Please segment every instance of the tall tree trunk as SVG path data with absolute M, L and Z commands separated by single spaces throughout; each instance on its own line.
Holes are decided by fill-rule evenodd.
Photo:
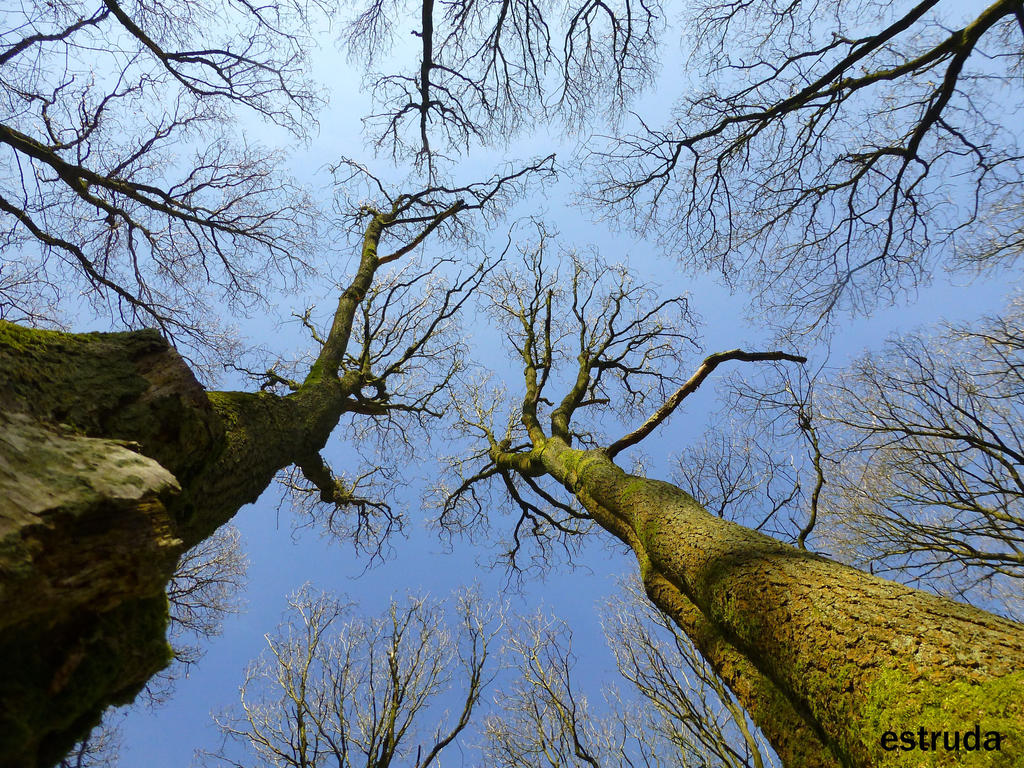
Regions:
M 539 451 L 539 466 L 575 495 L 600 525 L 623 541 L 635 551 L 649 596 L 686 630 L 766 734 L 787 766 L 947 765 L 966 755 L 972 765 L 1015 766 L 1024 764 L 1024 626 L 966 605 L 893 583 L 784 544 L 755 531 L 711 515 L 684 491 L 670 484 L 626 474 L 602 450 L 575 451 L 560 437 L 551 437 Z M 944 752 L 941 732 L 974 730 L 1000 733 L 1000 750 L 968 752 Z M 914 753 L 881 748 L 885 732 L 911 731 L 916 745 Z M 931 732 L 940 732 L 935 748 Z
M 45 766 L 53 764 L 98 721 L 106 706 L 128 702 L 172 656 L 165 640 L 169 608 L 163 591 L 181 553 L 203 540 L 263 492 L 278 471 L 291 465 L 315 468 L 309 479 L 320 486 L 322 500 L 345 503 L 319 455 L 343 412 L 377 407 L 357 395 L 368 378 L 384 392 L 384 382 L 367 369 L 343 369 L 354 318 L 380 264 L 376 249 L 381 235 L 404 211 L 397 203 L 391 212 L 370 211 L 358 271 L 339 299 L 332 326 L 308 375 L 284 397 L 267 392 L 206 392 L 177 352 L 155 331 L 74 334 L 28 329 L 0 320 L 0 656 L 6 663 L 0 678 L 0 766 Z M 458 203 L 424 219 L 426 234 L 463 207 Z
M 338 482 L 319 454 L 344 412 L 381 415 L 395 411 L 429 413 L 429 401 L 441 388 L 408 396 L 388 390 L 389 380 L 426 359 L 442 366 L 442 356 L 428 344 L 456 313 L 487 272 L 483 266 L 444 291 L 425 313 L 397 330 L 385 327 L 380 340 L 370 321 L 374 313 L 395 315 L 391 292 L 378 297 L 375 310 L 366 309 L 364 332 L 353 338 L 353 326 L 381 265 L 399 260 L 461 212 L 485 208 L 501 192 L 548 168 L 550 157 L 515 172 L 455 190 L 429 189 L 388 198 L 385 209 L 362 205 L 358 215 L 366 222 L 356 272 L 340 295 L 328 332 L 323 335 L 305 322 L 321 349 L 303 380 L 291 382 L 268 370 L 266 381 L 286 385 L 290 392 L 206 392 L 174 349 L 154 331 L 102 334 L 72 334 L 27 329 L 0 320 L 0 655 L 6 662 L 0 677 L 0 766 L 45 766 L 54 763 L 97 722 L 107 705 L 127 702 L 171 656 L 165 638 L 169 611 L 164 591 L 181 553 L 205 539 L 263 492 L 278 471 L 294 464 L 319 492 L 320 500 L 340 506 L 365 503 Z M 386 234 L 396 249 L 381 257 L 377 249 Z
M 129 702 L 148 679 L 172 658 L 165 639 L 169 611 L 163 591 L 182 552 L 202 540 L 263 491 L 278 470 L 323 447 L 343 408 L 347 380 L 336 376 L 284 398 L 265 393 L 206 392 L 177 353 L 157 333 L 67 334 L 0 323 L 0 628 L 0 657 L 6 659 L 0 682 L 0 765 L 51 765 L 98 720 L 106 705 Z
M 129 702 L 148 679 L 171 660 L 171 652 L 165 638 L 169 612 L 163 589 L 185 545 L 178 532 L 187 506 L 180 479 L 194 475 L 203 459 L 218 448 L 221 432 L 204 392 L 180 357 L 154 332 L 76 335 L 32 330 L 0 322 L 0 654 L 4 660 L 0 686 L 0 766 L 52 765 L 97 721 L 106 705 Z

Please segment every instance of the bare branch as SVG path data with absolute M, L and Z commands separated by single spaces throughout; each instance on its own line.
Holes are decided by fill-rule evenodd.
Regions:
M 0 236 L 11 259 L 33 265 L 39 281 L 65 284 L 69 295 L 85 294 L 96 312 L 127 326 L 155 325 L 203 359 L 225 353 L 229 341 L 215 322 L 222 309 L 243 310 L 262 303 L 268 283 L 287 286 L 307 272 L 315 230 L 312 201 L 280 172 L 280 156 L 228 139 L 234 107 L 255 111 L 301 135 L 308 129 L 318 98 L 304 77 L 310 7 L 300 0 L 259 8 L 243 3 L 224 8 L 201 2 L 145 7 L 110 0 L 94 10 L 76 2 L 22 7 L 6 15 L 0 50 L 0 81 L 9 97 L 0 115 L 0 146 L 5 180 L 0 189 Z M 9 314 L 20 301 L 0 285 L 0 313 Z M 61 299 L 47 319 L 57 323 L 68 308 Z
M 823 466 L 823 455 L 817 429 L 812 421 L 813 417 L 803 403 L 801 403 L 798 414 L 799 425 L 808 442 L 811 452 L 811 462 L 816 477 L 809 501 L 809 515 L 805 525 L 798 534 L 797 546 L 806 550 L 806 540 L 813 530 L 818 520 L 819 502 L 822 490 L 825 484 L 825 478 Z
M 529 0 L 507 0 L 492 4 L 461 0 L 438 6 L 431 0 L 409 4 L 368 0 L 347 24 L 342 36 L 352 59 L 363 63 L 379 110 L 364 121 L 376 149 L 396 157 L 411 156 L 432 180 L 439 175 L 439 162 L 451 153 L 464 153 L 472 142 L 504 142 L 529 125 L 553 116 L 561 117 L 571 130 L 578 130 L 583 121 L 603 111 L 614 117 L 652 79 L 658 63 L 654 51 L 663 24 L 660 4 L 649 2 L 577 2 L 557 10 Z M 411 31 L 419 40 L 418 59 L 403 72 L 379 73 L 372 70 L 380 51 L 389 45 L 398 19 L 404 16 L 419 18 L 419 28 Z M 550 74 L 558 73 L 557 96 L 549 97 Z M 553 41 L 561 36 L 561 47 Z
M 1003 316 L 988 318 L 972 326 L 944 326 L 937 330 L 890 339 L 883 352 L 863 358 L 829 386 L 825 417 L 837 455 L 834 497 L 828 500 L 828 529 L 855 559 L 871 562 L 876 570 L 892 570 L 940 590 L 958 589 L 978 600 L 993 594 L 1002 598 L 1009 611 L 1019 611 L 1015 585 L 1024 575 L 1024 436 L 1020 428 L 1024 414 L 1024 349 L 1019 332 L 1021 305 L 1018 299 Z
M 695 391 L 712 372 L 723 362 L 735 360 L 750 362 L 786 360 L 803 364 L 807 362 L 807 358 L 779 351 L 767 352 L 747 352 L 738 349 L 709 355 L 694 374 L 650 417 L 638 428 L 612 443 L 606 450 L 609 457 L 613 457 L 623 450 L 639 442 L 652 432 L 658 425 L 668 418 L 684 399 Z
M 241 692 L 241 710 L 215 719 L 226 738 L 240 743 L 259 759 L 300 766 L 315 765 L 327 760 L 348 766 L 358 760 L 382 768 L 410 761 L 414 754 L 423 755 L 412 746 L 422 739 L 423 723 L 436 699 L 458 686 L 463 692 L 461 710 L 452 723 L 438 725 L 425 758 L 415 762 L 416 768 L 425 768 L 456 741 L 468 723 L 490 679 L 487 672 L 493 639 L 501 626 L 499 611 L 482 609 L 479 595 L 467 592 L 458 597 L 458 630 L 449 630 L 442 605 L 413 597 L 404 605 L 392 602 L 386 614 L 369 620 L 355 615 L 351 607 L 328 595 L 316 595 L 308 585 L 292 597 L 290 619 L 268 638 L 268 650 L 249 667 Z M 233 764 L 223 751 L 209 756 L 219 764 Z
M 592 153 L 590 200 L 638 229 L 658 233 L 664 244 L 690 264 L 720 272 L 731 285 L 746 285 L 786 328 L 808 331 L 841 311 L 866 313 L 924 283 L 937 265 L 1014 258 L 1021 253 L 1019 217 L 1007 193 L 1024 179 L 1024 158 L 1010 113 L 1002 105 L 1008 89 L 1019 89 L 1020 33 L 1016 19 L 1020 3 L 1001 0 L 963 12 L 953 28 L 943 15 L 957 11 L 933 0 L 903 3 L 845 0 L 823 4 L 700 3 L 688 23 L 697 41 L 693 66 L 701 81 L 682 101 L 665 129 L 653 128 L 638 117 L 636 128 Z

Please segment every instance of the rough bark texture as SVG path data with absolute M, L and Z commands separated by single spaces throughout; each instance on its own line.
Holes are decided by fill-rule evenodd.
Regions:
M 168 611 L 163 589 L 183 548 L 175 518 L 182 508 L 181 486 L 164 462 L 186 475 L 195 463 L 186 446 L 202 443 L 205 395 L 182 361 L 155 333 L 63 335 L 0 324 L 0 599 L 0 656 L 5 660 L 0 680 L 0 764 L 14 766 L 49 765 L 56 761 L 97 721 L 105 705 L 130 701 L 149 678 L 171 659 L 165 636 Z M 140 454 L 143 440 L 157 456 Z
M 171 659 L 165 637 L 169 611 L 163 591 L 181 553 L 207 536 L 265 489 L 276 472 L 310 450 L 322 448 L 343 407 L 344 381 L 336 378 L 285 398 L 263 393 L 205 392 L 179 355 L 157 333 L 73 334 L 31 330 L 0 321 L 0 656 L 6 660 L 0 680 L 0 766 L 51 766 L 96 722 L 107 705 L 129 702 L 151 676 Z
M 381 265 L 401 257 L 466 206 L 460 199 L 445 208 L 425 192 L 395 198 L 390 211 L 360 210 L 368 218 L 358 269 L 339 299 L 329 333 L 321 341 L 321 351 L 302 382 L 286 382 L 292 393 L 206 392 L 181 358 L 155 331 L 106 334 L 72 334 L 26 329 L 0 320 L 0 478 L 5 484 L 0 510 L 0 655 L 16 662 L 0 679 L 0 766 L 51 765 L 98 720 L 106 705 L 127 701 L 169 658 L 165 635 L 168 613 L 164 590 L 181 553 L 202 541 L 264 491 L 279 470 L 295 464 L 319 487 L 322 501 L 348 504 L 319 455 L 344 412 L 380 414 L 391 408 L 385 379 L 419 354 L 435 326 L 419 338 L 413 322 L 407 349 L 380 372 L 372 371 L 368 338 L 359 338 L 357 355 L 349 349 L 354 319 Z M 407 235 L 410 224 L 417 233 L 389 256 L 377 257 L 378 241 L 391 226 Z M 459 306 L 448 293 L 443 308 L 445 318 Z M 373 383 L 378 399 L 362 397 L 361 387 Z M 493 192 L 520 174 L 497 180 Z
M 165 639 L 167 608 L 163 588 L 180 552 L 181 541 L 173 536 L 169 510 L 180 493 L 176 480 L 157 463 L 114 441 L 84 437 L 59 428 L 47 428 L 21 413 L 0 414 L 0 607 L 0 652 L 4 661 L 0 675 L 0 764 L 23 767 L 55 762 L 71 747 L 79 730 L 93 725 L 97 712 L 87 703 L 99 698 L 112 702 L 130 701 L 143 683 L 169 661 L 170 650 Z
M 636 551 L 649 595 L 688 632 L 768 736 L 788 766 L 823 765 L 862 766 L 957 764 L 1003 766 L 1024 766 L 1024 631 L 1024 626 L 959 603 L 887 581 L 787 545 L 739 525 L 710 515 L 685 492 L 669 484 L 626 474 L 601 451 L 574 451 L 558 438 L 547 439 L 539 458 L 545 470 L 573 492 L 600 524 Z M 880 745 L 885 731 L 968 731 L 976 726 L 1002 734 L 1000 750 L 951 753 L 940 750 L 886 751 Z

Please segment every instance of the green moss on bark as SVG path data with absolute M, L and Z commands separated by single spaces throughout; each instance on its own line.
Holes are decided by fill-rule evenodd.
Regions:
M 597 523 L 635 550 L 648 589 L 661 578 L 681 595 L 679 603 L 663 599 L 657 604 L 691 632 L 696 623 L 686 612 L 699 611 L 712 632 L 752 666 L 729 680 L 734 691 L 782 754 L 786 755 L 794 729 L 815 749 L 802 750 L 810 765 L 827 748 L 829 766 L 934 765 L 1024 766 L 1021 745 L 1024 717 L 1018 691 L 1024 688 L 1024 636 L 1019 625 L 977 609 L 887 581 L 781 543 L 755 531 L 712 516 L 683 491 L 671 485 L 626 474 L 599 451 L 577 452 L 553 439 L 544 454 L 544 468 L 582 502 Z M 1001 751 L 882 750 L 880 740 L 885 731 L 903 732 L 903 728 L 962 734 L 978 725 L 984 731 L 1001 733 Z M 803 728 L 780 728 L 796 715 Z M 782 696 L 790 719 L 782 718 Z
M 111 611 L 52 625 L 27 625 L 0 634 L 0 642 L 5 652 L 5 662 L 0 673 L 0 688 L 4 690 L 0 711 L 4 727 L 0 729 L 0 766 L 41 767 L 55 764 L 91 727 L 98 723 L 106 706 L 130 703 L 150 677 L 168 664 L 173 654 L 166 640 L 169 607 L 163 594 L 124 603 Z
M 980 682 L 967 680 L 936 682 L 929 680 L 924 669 L 913 672 L 889 669 L 881 673 L 869 692 L 863 719 L 857 726 L 855 737 L 862 741 L 876 757 L 878 766 L 976 766 L 980 768 L 1019 768 L 1024 762 L 1024 671 Z M 944 749 L 884 750 L 881 746 L 882 735 L 889 731 L 899 734 L 906 731 L 918 734 L 920 727 L 928 733 L 963 733 L 971 730 L 978 724 L 983 739 L 986 732 L 998 732 L 1002 738 L 1000 750 L 964 749 L 949 751 Z
M 0 515 L 0 652 L 7 660 L 28 658 L 37 644 L 43 649 L 26 667 L 0 677 L 0 767 L 51 764 L 99 718 L 106 705 L 128 700 L 170 658 L 165 639 L 166 605 L 155 614 L 149 600 L 158 599 L 181 551 L 198 543 L 261 494 L 279 470 L 323 447 L 360 378 L 330 376 L 285 398 L 262 392 L 205 392 L 177 353 L 154 331 L 106 334 L 70 334 L 29 329 L 0 321 L 0 415 L 0 431 L 15 418 L 29 422 L 69 450 L 80 448 L 88 461 L 103 443 L 109 458 L 127 454 L 127 463 L 112 467 L 102 488 L 79 488 L 88 471 L 80 464 L 41 457 L 24 446 L 0 454 L 0 480 L 9 479 L 10 493 L 42 502 L 23 506 L 20 522 L 7 526 Z M 147 487 L 130 462 L 159 464 L 176 493 Z M 75 470 L 58 482 L 46 474 L 57 464 Z M 43 469 L 25 483 L 26 467 Z
M 186 485 L 217 446 L 222 434 L 203 389 L 178 353 L 154 330 L 113 333 L 73 334 L 26 328 L 0 320 L 0 403 L 6 411 L 26 413 L 43 422 L 66 425 L 85 435 L 137 442 L 142 453 L 157 461 Z
M 176 530 L 189 505 L 179 483 L 202 468 L 219 441 L 218 423 L 202 388 L 178 354 L 154 331 L 107 334 L 70 334 L 25 328 L 0 321 L 0 556 L 0 754 L 0 766 L 51 766 L 96 723 L 109 704 L 127 703 L 172 656 L 166 638 L 168 611 L 163 589 L 183 548 Z

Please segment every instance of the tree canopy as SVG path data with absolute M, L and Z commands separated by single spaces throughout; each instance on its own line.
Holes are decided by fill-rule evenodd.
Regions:
M 1022 735 L 1021 714 L 1003 695 L 1023 675 L 1018 632 L 1022 544 L 1018 296 L 1004 311 L 895 335 L 852 361 L 844 325 L 902 303 L 946 270 L 1012 274 L 1021 249 L 1019 112 L 1022 12 L 1019 1 L 968 10 L 947 2 L 699 3 L 683 9 L 651 2 L 375 2 L 346 9 L 323 3 L 28 3 L 0 13 L 0 134 L 5 172 L 0 183 L 0 447 L 9 507 L 0 646 L 31 659 L 5 687 L 3 750 L 30 764 L 50 764 L 89 729 L 105 704 L 127 700 L 167 658 L 165 586 L 186 555 L 170 593 L 184 626 L 207 627 L 188 554 L 278 480 L 292 509 L 363 556 L 380 559 L 417 509 L 457 545 L 487 542 L 522 586 L 603 532 L 635 554 L 646 592 L 703 655 L 719 700 L 739 702 L 787 763 L 867 765 L 886 760 L 879 732 L 916 716 L 947 732 L 978 706 L 1012 741 Z M 331 146 L 318 112 L 359 78 L 373 107 L 362 119 L 366 146 Z M 746 295 L 751 324 L 723 346 L 705 346 L 701 336 L 726 319 L 702 303 L 704 271 Z M 316 141 L 321 176 L 298 175 L 287 152 L 246 137 L 260 124 L 297 152 Z M 708 427 L 677 416 L 725 377 L 723 413 Z M 618 235 L 578 236 L 586 215 L 630 232 L 634 251 L 618 255 Z M 365 453 L 354 470 L 339 470 L 340 426 Z M 410 470 L 428 466 L 434 487 L 423 504 L 411 496 Z M 252 320 L 288 319 L 303 338 L 287 342 Z M 545 719 L 564 705 L 569 681 L 550 678 Z M 316 82 L 325 40 L 349 57 Z M 74 334 L 88 314 L 118 334 Z M 491 747 L 516 760 L 496 725 Z M 656 480 L 673 452 L 674 483 Z M 84 561 L 100 576 L 87 583 L 75 575 Z M 494 357 L 501 336 L 511 361 Z M 218 375 L 241 391 L 213 388 Z

